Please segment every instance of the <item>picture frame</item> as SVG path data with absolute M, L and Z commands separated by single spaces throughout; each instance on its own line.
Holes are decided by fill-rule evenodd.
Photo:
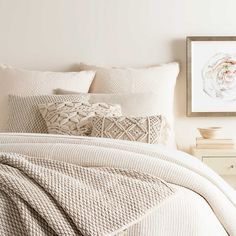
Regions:
M 190 36 L 186 38 L 187 83 L 187 116 L 192 117 L 206 117 L 213 116 L 211 117 L 224 116 L 236 116 L 236 36 Z

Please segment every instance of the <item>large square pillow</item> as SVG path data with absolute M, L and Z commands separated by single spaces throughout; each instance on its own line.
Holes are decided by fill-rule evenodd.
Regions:
M 8 121 L 8 95 L 13 94 L 26 96 L 31 95 L 49 94 L 53 94 L 53 90 L 57 88 L 62 88 L 76 91 L 78 92 L 87 93 L 94 77 L 95 72 L 91 71 L 71 72 L 52 72 L 30 71 L 22 69 L 18 69 L 8 66 L 4 65 L 0 65 L 0 132 L 4 132 L 8 130 L 7 119 Z
M 38 108 L 38 104 L 46 103 L 63 102 L 87 102 L 89 98 L 89 94 L 80 94 L 76 95 L 47 95 L 31 96 L 27 96 L 9 95 L 9 125 L 8 132 L 29 133 L 47 133 L 47 126 Z
M 176 80 L 179 73 L 179 64 L 175 62 L 171 63 L 154 66 L 142 68 L 123 68 L 107 67 L 103 67 L 88 65 L 81 63 L 78 67 L 79 71 L 87 70 L 91 70 L 96 71 L 96 75 L 90 88 L 90 93 L 134 93 L 153 92 L 158 94 L 162 94 L 164 99 L 168 99 L 168 101 L 172 101 L 173 97 Z

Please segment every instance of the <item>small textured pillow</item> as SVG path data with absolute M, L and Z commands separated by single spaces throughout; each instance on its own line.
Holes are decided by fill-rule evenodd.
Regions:
M 55 103 L 39 104 L 39 109 L 42 115 L 46 122 L 49 133 L 54 134 L 62 134 L 73 135 L 86 136 L 90 135 L 92 131 L 92 127 L 90 121 L 89 123 L 89 118 L 93 116 L 121 116 L 121 107 L 118 105 L 112 105 L 101 103 L 91 104 L 87 102 L 83 103 L 73 102 L 59 102 Z
M 38 104 L 46 103 L 61 102 L 72 102 L 70 101 L 79 102 L 87 102 L 89 98 L 89 94 L 79 94 L 77 95 L 48 95 L 32 96 L 28 96 L 24 97 L 16 95 L 9 95 L 9 99 L 8 103 L 9 107 L 9 113 L 8 130 L 9 132 L 32 133 L 47 133 L 47 126 L 45 122 L 38 109 Z
M 117 117 L 101 117 L 97 116 L 90 119 L 93 128 L 92 131 L 91 136 L 125 140 L 133 141 L 137 141 L 145 143 L 156 144 L 165 144 L 168 137 L 168 125 L 165 118 L 160 115 L 155 116 L 141 117 L 123 117 L 125 116 Z

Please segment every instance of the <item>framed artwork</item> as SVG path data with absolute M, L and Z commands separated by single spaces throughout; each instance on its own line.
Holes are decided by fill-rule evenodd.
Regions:
M 236 116 L 236 37 L 225 37 L 221 36 L 219 37 L 187 37 L 187 116 Z

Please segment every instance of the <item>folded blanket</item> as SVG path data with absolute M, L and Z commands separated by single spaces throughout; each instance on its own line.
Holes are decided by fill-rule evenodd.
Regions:
M 168 184 L 156 177 L 136 171 L 113 168 L 89 168 L 58 161 L 24 156 L 18 154 L 0 153 L 0 235 L 8 235 L 12 232 L 16 235 L 81 235 L 92 236 L 117 235 L 139 221 L 158 206 L 170 197 L 176 195 L 176 190 Z

